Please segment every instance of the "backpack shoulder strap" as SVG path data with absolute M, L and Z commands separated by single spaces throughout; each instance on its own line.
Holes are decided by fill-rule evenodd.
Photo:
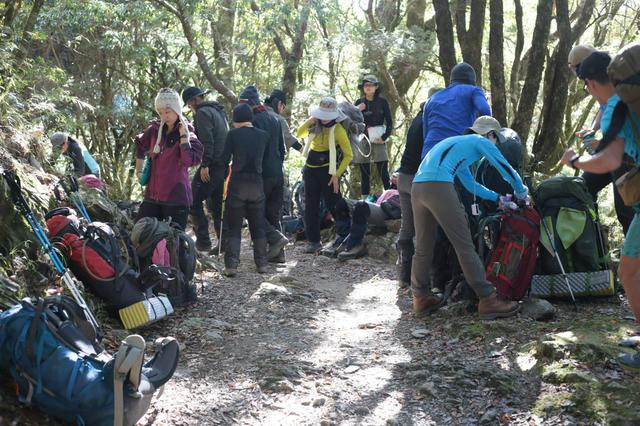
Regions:
M 596 150 L 596 153 L 603 151 L 609 144 L 615 140 L 618 134 L 622 129 L 628 114 L 628 109 L 627 105 L 623 101 L 619 101 L 615 108 L 613 112 L 612 119 L 609 127 L 603 137 Z

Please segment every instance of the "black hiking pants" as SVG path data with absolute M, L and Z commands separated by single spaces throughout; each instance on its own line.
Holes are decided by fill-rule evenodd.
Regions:
M 239 174 L 232 177 L 229 183 L 228 193 L 225 205 L 224 217 L 226 237 L 225 266 L 234 268 L 238 266 L 240 259 L 241 232 L 244 218 L 247 219 L 252 240 L 254 244 L 254 260 L 258 266 L 267 265 L 266 250 L 265 225 L 265 214 L 264 210 L 265 202 L 262 179 L 258 174 Z
M 329 166 L 319 167 L 313 167 L 305 166 L 303 170 L 303 175 L 305 195 L 304 221 L 306 238 L 311 243 L 320 243 L 320 203 L 323 199 L 326 207 L 336 217 L 335 207 L 338 201 L 341 197 L 339 193 L 334 193 L 332 188 L 328 186 L 331 176 L 329 173 Z
M 361 175 L 361 195 L 369 195 L 370 193 L 371 163 L 362 163 L 359 164 Z M 388 161 L 383 161 L 379 162 L 374 163 L 376 167 L 384 188 L 386 190 L 390 188 L 390 177 L 388 169 Z
M 204 246 L 210 246 L 211 242 L 209 232 L 209 221 L 203 204 L 211 198 L 216 189 L 223 188 L 225 176 L 225 168 L 213 168 L 209 167 L 210 178 L 209 182 L 204 182 L 201 178 L 199 167 L 193 178 L 192 182 L 193 204 L 190 210 L 193 222 L 194 230 L 198 244 Z M 214 202 L 207 206 L 213 217 L 214 223 L 214 227 L 219 236 L 222 202 L 222 189 L 219 192 L 220 197 L 219 202 Z
M 171 218 L 171 221 L 177 223 L 184 232 L 187 223 L 189 208 L 188 206 L 168 205 L 163 204 L 148 200 L 144 200 L 140 206 L 136 220 L 146 217 L 154 217 L 160 220 L 165 220 Z
M 263 184 L 265 200 L 265 217 L 266 221 L 265 226 L 266 237 L 269 243 L 273 243 L 282 238 L 281 229 L 281 221 L 284 198 L 284 175 L 273 177 L 263 177 Z

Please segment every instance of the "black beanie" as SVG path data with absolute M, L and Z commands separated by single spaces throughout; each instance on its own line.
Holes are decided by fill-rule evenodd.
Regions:
M 476 75 L 475 71 L 472 66 L 464 62 L 461 62 L 453 67 L 450 74 L 450 83 L 459 83 L 463 84 L 476 85 Z
M 233 122 L 237 123 L 248 122 L 252 122 L 253 118 L 253 113 L 251 108 L 248 104 L 244 103 L 243 104 L 239 104 L 235 107 L 234 107 L 232 116 Z

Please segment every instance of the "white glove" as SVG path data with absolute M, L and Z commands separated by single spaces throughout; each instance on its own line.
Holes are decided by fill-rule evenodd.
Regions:
M 515 196 L 518 200 L 527 201 L 528 199 L 529 190 L 528 187 L 523 185 L 524 191 L 519 193 L 516 193 L 514 194 Z

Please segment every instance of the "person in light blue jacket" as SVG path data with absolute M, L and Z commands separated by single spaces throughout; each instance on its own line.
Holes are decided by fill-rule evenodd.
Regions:
M 56 132 L 51 137 L 51 141 L 54 151 L 54 155 L 59 155 L 60 153 L 72 159 L 75 177 L 79 177 L 91 174 L 100 177 L 100 167 L 84 145 L 69 136 L 69 134 L 62 132 Z
M 429 315 L 440 307 L 442 299 L 431 292 L 430 277 L 436 237 L 437 227 L 441 226 L 454 248 L 466 280 L 479 298 L 478 312 L 481 319 L 493 319 L 511 316 L 518 312 L 520 306 L 516 303 L 498 299 L 495 288 L 486 278 L 485 269 L 475 250 L 465 210 L 454 187 L 454 180 L 456 176 L 467 190 L 484 200 L 499 203 L 499 194 L 486 188 L 475 180 L 470 169 L 472 164 L 484 157 L 512 187 L 517 199 L 523 200 L 528 197 L 528 189 L 523 183 L 517 172 L 513 169 L 495 145 L 497 141 L 496 129 L 489 125 L 482 130 L 476 121 L 475 127 L 479 134 L 474 134 L 450 137 L 437 144 L 427 155 L 422 162 L 414 178 L 411 195 L 416 235 L 416 249 L 412 263 L 412 275 L 413 309 L 417 316 Z

